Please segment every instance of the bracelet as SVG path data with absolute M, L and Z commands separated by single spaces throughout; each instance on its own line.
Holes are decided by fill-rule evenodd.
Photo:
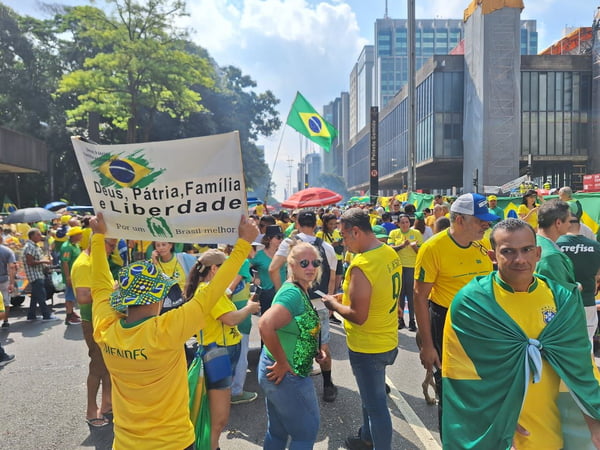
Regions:
M 227 296 L 231 296 L 233 292 L 232 292 L 230 288 L 228 288 L 230 287 L 226 288 L 225 293 Z

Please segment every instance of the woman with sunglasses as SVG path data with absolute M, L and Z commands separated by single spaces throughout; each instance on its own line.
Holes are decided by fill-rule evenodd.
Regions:
M 200 344 L 205 347 L 212 343 L 216 343 L 220 347 L 225 347 L 228 351 L 231 364 L 231 374 L 221 380 L 214 382 L 206 380 L 211 422 L 211 450 L 219 449 L 219 438 L 229 419 L 230 409 L 232 380 L 236 365 L 240 356 L 242 335 L 236 326 L 251 314 L 259 311 L 259 305 L 255 302 L 248 302 L 245 306 L 238 310 L 228 296 L 224 293 L 209 313 L 205 315 L 205 325 L 197 337 Z M 201 254 L 198 258 L 196 263 L 188 275 L 184 293 L 187 300 L 206 290 L 219 269 L 226 259 L 226 254 L 219 250 L 211 249 Z
M 285 449 L 289 436 L 291 439 L 290 449 L 312 449 L 318 433 L 320 416 L 318 402 L 314 385 L 309 376 L 312 369 L 313 358 L 320 360 L 324 358 L 324 354 L 319 352 L 319 316 L 310 303 L 307 291 L 318 276 L 321 263 L 317 249 L 309 243 L 295 241 L 290 246 L 290 251 L 287 259 L 289 274 L 288 280 L 281 286 L 274 299 L 271 308 L 263 314 L 259 322 L 259 330 L 264 343 L 259 362 L 258 377 L 259 383 L 265 394 L 268 420 L 268 426 L 263 447 L 268 450 Z

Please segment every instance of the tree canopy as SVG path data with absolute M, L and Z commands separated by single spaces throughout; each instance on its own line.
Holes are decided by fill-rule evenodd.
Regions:
M 282 125 L 275 108 L 279 101 L 271 91 L 257 92 L 254 80 L 234 66 L 220 67 L 204 48 L 190 41 L 186 32 L 174 25 L 177 19 L 186 14 L 184 1 L 179 0 L 107 0 L 108 11 L 91 6 L 53 6 L 53 18 L 43 20 L 21 16 L 0 3 L 0 124 L 46 140 L 49 147 L 51 169 L 48 174 L 18 176 L 22 183 L 32 183 L 22 197 L 23 205 L 39 204 L 62 197 L 78 202 L 88 201 L 69 139 L 70 135 L 83 134 L 109 144 L 176 139 L 239 130 L 247 187 L 264 191 L 269 178 L 263 152 L 255 143 L 260 136 L 268 136 Z M 14 198 L 14 184 L 6 175 L 1 175 L 5 192 Z

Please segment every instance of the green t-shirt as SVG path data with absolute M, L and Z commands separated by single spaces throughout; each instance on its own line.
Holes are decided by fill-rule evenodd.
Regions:
M 280 304 L 290 312 L 292 319 L 289 323 L 277 330 L 277 334 L 288 361 L 294 372 L 303 377 L 308 376 L 312 368 L 312 361 L 318 349 L 318 339 L 320 328 L 318 315 L 310 306 L 307 295 L 291 282 L 285 282 L 277 293 L 273 301 L 273 305 Z M 270 358 L 274 359 L 267 347 L 267 354 Z
M 61 264 L 67 262 L 70 271 L 71 267 L 72 269 L 73 264 L 82 251 L 77 244 L 72 244 L 69 239 L 62 244 L 60 251 L 60 260 Z M 62 271 L 63 282 L 66 283 L 66 274 Z
M 272 259 L 263 251 L 265 250 L 260 250 L 250 262 L 251 266 L 255 267 L 258 272 L 258 277 L 260 280 L 262 290 L 271 290 L 274 286 L 271 279 L 269 275 L 269 267 L 271 263 Z M 286 273 L 287 264 L 283 264 L 280 270 L 281 279 L 283 282 L 286 278 Z
M 549 239 L 539 235 L 536 236 L 536 244 L 542 248 L 541 259 L 537 263 L 535 272 L 552 280 L 562 285 L 571 291 L 575 286 L 577 282 L 575 276 L 574 266 L 570 259 L 563 253 L 559 249 L 556 244 Z
M 600 243 L 597 242 L 580 235 L 563 235 L 556 242 L 563 253 L 568 256 L 574 266 L 576 280 L 582 285 L 583 289 L 581 293 L 584 306 L 594 306 L 596 286 L 595 277 L 600 267 Z
M 242 276 L 242 279 L 232 294 L 231 299 L 238 311 L 239 310 L 246 306 L 250 293 L 250 282 L 252 279 L 250 272 L 250 263 L 248 259 L 246 259 L 243 264 L 238 274 Z M 238 323 L 238 330 L 243 334 L 250 334 L 252 323 L 251 315 L 248 315 L 242 322 Z
M 494 207 L 496 208 L 488 208 L 489 213 L 493 214 L 499 217 L 499 220 L 495 221 L 494 224 L 500 222 L 498 221 L 504 220 L 505 216 L 504 214 L 504 210 L 498 206 Z

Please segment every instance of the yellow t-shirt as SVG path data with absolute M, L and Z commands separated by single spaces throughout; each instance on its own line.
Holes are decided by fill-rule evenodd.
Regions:
M 160 261 L 157 265 L 160 270 L 168 276 L 177 280 L 180 287 L 183 293 L 185 288 L 186 276 L 185 272 L 179 263 L 176 257 L 174 255 L 170 261 L 166 262 Z
M 493 268 L 492 262 L 487 254 L 487 249 L 478 243 L 473 243 L 467 247 L 462 247 L 453 240 L 448 230 L 444 230 L 427 240 L 421 247 L 417 255 L 415 270 L 415 280 L 434 284 L 429 297 L 433 302 L 443 307 L 448 308 L 457 292 L 476 276 L 485 275 L 491 272 Z
M 530 225 L 536 230 L 537 230 L 538 224 L 538 216 L 537 212 L 533 212 L 525 221 Z M 517 215 L 520 217 L 529 213 L 529 209 L 526 205 L 522 204 L 518 207 L 517 211 Z
M 264 214 L 265 209 L 264 205 L 260 204 L 255 207 L 255 211 L 254 211 L 257 216 L 262 217 Z
M 205 345 L 214 342 L 221 346 L 235 345 L 241 341 L 241 334 L 236 326 L 227 326 L 217 319 L 226 313 L 238 310 L 234 304 L 226 295 L 222 295 L 210 312 L 210 314 L 205 317 L 206 321 L 206 325 L 199 336 L 201 344 Z M 195 296 L 197 296 L 199 291 L 205 290 L 209 283 L 201 283 L 198 287 Z
M 0 291 L 0 313 L 4 313 L 5 312 L 5 308 L 3 299 L 4 299 L 2 294 Z
M 72 286 L 74 290 L 85 287 L 90 288 L 92 283 L 91 268 L 91 259 L 89 255 L 84 251 L 82 251 L 73 264 L 71 271 L 71 276 Z
M 332 245 L 332 247 L 334 242 L 342 242 L 343 240 L 340 232 L 336 227 L 331 234 L 326 234 L 323 230 L 316 232 L 315 236 Z M 338 260 L 342 260 L 343 256 L 341 253 L 336 253 L 336 257 Z
M 417 242 L 419 248 L 423 243 L 423 237 L 420 231 L 415 229 L 410 228 L 405 234 L 399 227 L 391 231 L 388 238 L 388 244 L 395 246 L 401 245 L 404 241 Z M 398 255 L 399 256 L 403 267 L 414 268 L 415 266 L 417 254 L 412 247 L 408 246 L 397 251 Z
M 94 338 L 102 350 L 105 363 L 110 373 L 113 384 L 112 397 L 115 417 L 114 424 L 114 449 L 142 448 L 149 450 L 181 449 L 191 445 L 195 438 L 193 425 L 190 420 L 186 362 L 183 346 L 187 339 L 204 326 L 207 309 L 212 308 L 216 299 L 227 287 L 239 270 L 252 246 L 246 241 L 239 239 L 232 253 L 219 270 L 207 288 L 180 307 L 159 316 L 135 323 L 129 324 L 120 320 L 122 316 L 110 307 L 109 297 L 113 290 L 113 280 L 109 270 L 103 235 L 96 234 L 92 236 L 92 285 Z
M 425 225 L 433 229 L 436 219 L 436 217 L 432 214 L 426 217 L 425 218 Z
M 92 229 L 88 227 L 84 228 L 83 227 L 81 240 L 79 243 L 80 249 L 85 250 L 89 248 L 91 241 Z
M 521 449 L 541 450 L 559 449 L 563 447 L 560 416 L 557 404 L 557 399 L 559 391 L 560 378 L 546 360 L 542 359 L 542 373 L 540 381 L 534 384 L 530 379 L 518 423 L 530 432 L 530 436 L 524 436 L 516 432 L 514 438 L 516 448 Z M 529 292 L 515 292 L 501 281 L 494 280 L 494 295 L 497 302 L 520 327 L 529 338 L 537 338 L 556 313 L 556 307 L 552 292 L 544 281 L 538 279 L 529 287 Z
M 371 292 L 370 303 L 367 320 L 361 325 L 345 320 L 344 325 L 347 337 L 347 345 L 352 351 L 364 353 L 380 353 L 389 351 L 398 346 L 397 315 L 397 301 L 402 287 L 402 267 L 396 252 L 387 245 L 383 244 L 381 246 L 363 253 L 359 253 L 355 255 L 344 279 L 342 303 L 346 305 L 350 305 L 349 291 L 351 272 L 355 267 L 361 270 L 368 280 L 371 286 Z

